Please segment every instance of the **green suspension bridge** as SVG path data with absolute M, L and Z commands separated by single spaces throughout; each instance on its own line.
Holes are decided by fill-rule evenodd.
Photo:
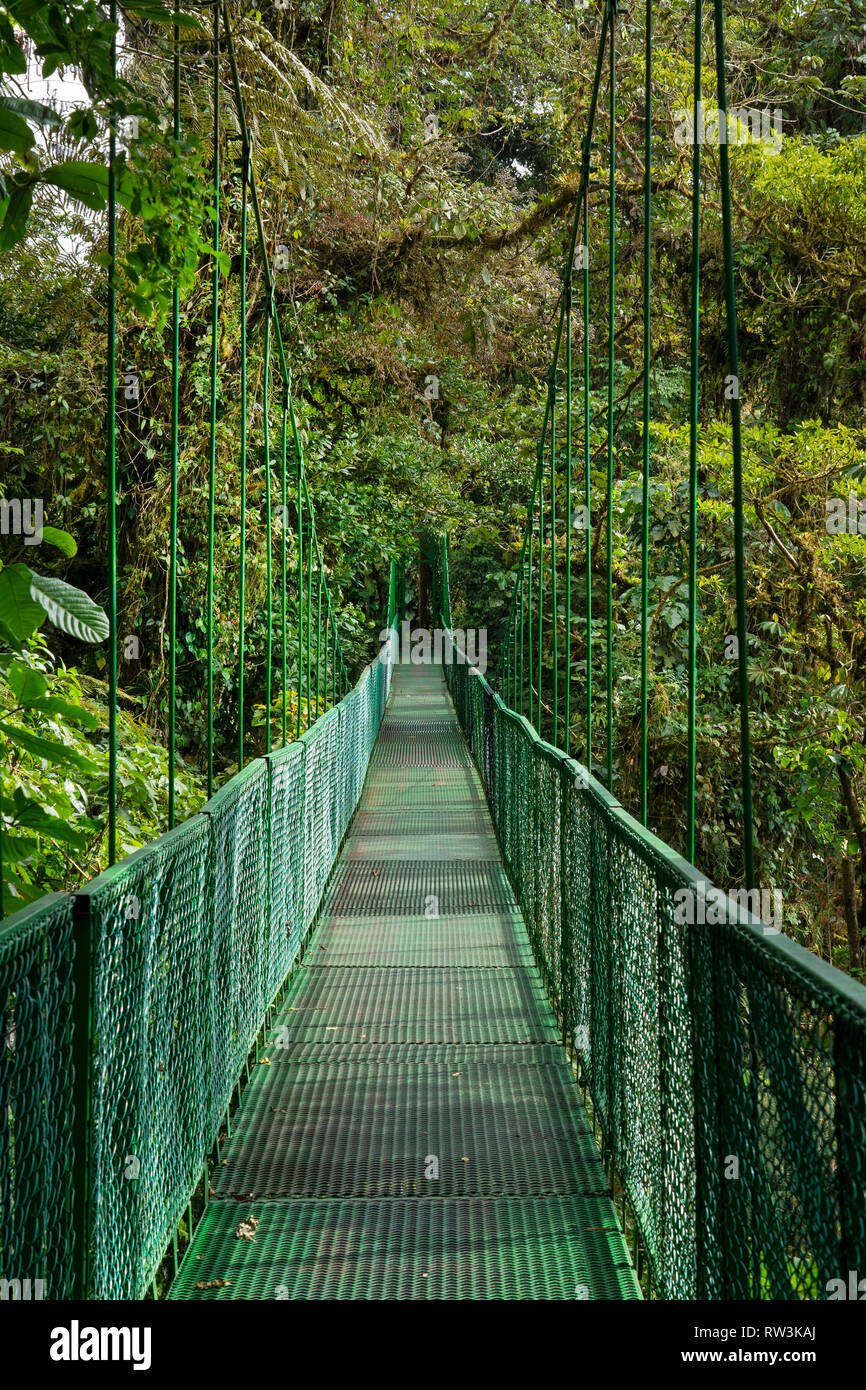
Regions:
M 176 290 L 172 317 L 169 824 L 161 838 L 117 862 L 117 529 L 115 288 L 109 280 L 107 476 L 111 789 L 108 869 L 75 893 L 51 894 L 0 923 L 0 1273 L 5 1297 L 141 1299 L 514 1298 L 825 1299 L 830 1282 L 866 1269 L 866 991 L 709 885 L 692 863 L 695 853 L 698 342 L 700 322 L 701 144 L 693 144 L 689 524 L 688 844 L 683 858 L 647 828 L 647 769 L 652 169 L 652 5 L 646 2 L 640 809 L 634 818 L 614 798 L 612 528 L 616 282 L 617 4 L 604 5 L 544 417 L 504 641 L 493 682 L 468 663 L 451 615 L 447 540 L 426 540 L 408 578 L 431 596 L 429 619 L 448 636 L 442 666 L 394 664 L 387 649 L 350 688 L 298 429 L 228 7 L 213 5 L 213 201 L 221 206 L 220 128 L 229 121 L 241 148 L 241 382 L 238 773 L 218 788 L 213 778 L 214 542 L 220 272 L 213 264 L 207 695 L 209 801 L 194 818 L 175 824 L 180 311 Z M 281 736 L 250 762 L 244 752 L 245 540 L 248 454 L 246 288 L 253 259 L 264 286 L 262 417 L 268 568 L 267 708 L 282 691 Z M 590 202 L 608 217 L 607 477 L 604 497 L 590 482 Z M 740 408 L 738 391 L 730 398 L 745 887 L 754 890 Z M 694 2 L 694 106 L 703 101 L 704 31 L 713 25 L 719 111 L 727 116 L 722 0 Z M 739 380 L 728 148 L 719 145 L 729 378 Z M 407 608 L 406 557 L 392 565 L 386 626 L 395 634 Z M 604 593 L 591 591 L 591 524 L 603 519 L 607 544 Z M 115 129 L 111 129 L 108 256 L 116 261 Z M 180 136 L 180 37 L 174 29 L 174 135 Z M 591 616 L 605 613 L 604 652 L 593 650 Z M 594 163 L 607 143 L 607 197 Z M 297 709 L 288 704 L 288 665 L 297 670 Z M 275 406 L 281 418 L 276 452 L 268 435 Z M 586 677 L 573 676 L 578 631 Z M 297 650 L 288 652 L 287 613 L 297 629 Z

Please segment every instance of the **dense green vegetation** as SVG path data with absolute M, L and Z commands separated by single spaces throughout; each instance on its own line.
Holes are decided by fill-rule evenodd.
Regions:
M 599 4 L 461 0 L 380 7 L 358 0 L 232 6 L 270 246 L 281 251 L 277 293 L 329 573 L 355 673 L 369 657 L 384 606 L 390 555 L 414 555 L 422 532 L 450 532 L 456 621 L 488 630 L 492 655 L 502 632 L 535 458 L 598 33 Z M 827 499 L 866 498 L 866 9 L 861 0 L 739 0 L 726 6 L 731 104 L 783 112 L 781 147 L 746 142 L 731 150 L 740 307 L 756 819 L 760 883 L 782 889 L 787 929 L 845 968 L 859 969 L 859 928 L 866 918 L 866 534 L 828 534 Z M 127 6 L 123 104 L 141 123 L 125 169 L 118 368 L 139 374 L 140 400 L 122 411 L 119 441 L 120 633 L 139 637 L 139 660 L 122 664 L 122 849 L 146 840 L 165 824 L 166 627 L 169 371 L 166 307 L 172 275 L 182 284 L 180 676 L 181 810 L 201 802 L 210 272 L 210 56 L 206 32 L 183 29 L 182 149 L 159 130 L 171 103 L 165 27 L 144 5 Z M 105 240 L 103 222 L 39 175 L 53 164 L 97 158 L 99 135 L 79 125 L 45 126 L 37 151 L 9 148 L 5 184 L 30 180 L 27 234 L 5 206 L 0 285 L 0 385 L 7 497 L 45 497 L 47 523 L 76 537 L 77 554 L 40 550 L 38 564 L 104 603 Z M 684 841 L 688 322 L 691 152 L 676 142 L 677 112 L 690 102 L 692 6 L 684 0 L 656 4 L 653 280 L 650 825 L 677 847 Z M 705 147 L 700 485 L 699 867 L 725 887 L 741 877 L 736 666 L 725 654 L 734 619 L 731 484 L 717 150 Z M 638 726 L 643 7 L 619 19 L 614 550 L 616 795 L 634 809 Z M 78 880 L 99 862 L 105 796 L 102 739 L 62 713 L 20 708 L 9 691 L 11 646 L 0 662 L 10 721 L 89 755 L 94 768 L 47 763 L 4 734 L 4 809 L 19 841 L 14 893 L 26 895 Z M 217 751 L 220 776 L 233 769 L 237 647 L 239 347 L 239 174 L 229 96 L 225 98 L 221 240 L 226 287 L 219 325 L 220 399 L 217 517 Z M 261 439 L 262 280 L 253 260 L 247 320 L 252 342 L 248 608 L 251 756 L 262 747 L 266 606 Z M 590 227 L 593 573 L 603 576 L 607 363 L 606 103 L 602 97 Z M 104 719 L 104 654 L 62 632 L 32 638 L 17 660 L 51 672 L 56 695 Z M 80 844 L 13 827 L 11 792 L 21 784 L 84 835 Z M 73 17 L 99 104 L 107 99 L 104 29 L 95 41 L 91 6 L 68 0 L 40 10 Z M 570 656 L 574 753 L 584 759 L 585 615 L 575 598 Z M 582 595 L 583 533 L 574 532 L 573 582 Z M 601 653 L 605 618 L 600 581 L 591 621 Z M 595 771 L 601 756 L 603 692 L 598 665 Z M 706 34 L 706 93 L 715 94 L 710 14 Z M 34 558 L 2 537 L 3 565 Z M 0 13 L 25 26 L 34 7 L 8 4 Z M 575 393 L 574 436 L 582 440 L 581 396 Z M 288 685 L 298 686 L 292 645 Z

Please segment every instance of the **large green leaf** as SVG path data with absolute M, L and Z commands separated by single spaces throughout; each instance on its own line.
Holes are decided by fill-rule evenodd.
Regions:
M 0 571 L 0 620 L 16 641 L 23 641 L 39 628 L 45 617 L 45 608 L 34 597 L 31 591 L 32 575 L 28 567 L 19 563 L 7 567 Z
M 2 810 L 18 826 L 69 846 L 78 852 L 86 850 L 87 838 L 80 830 L 76 829 L 59 815 L 52 815 L 34 799 L 28 796 L 18 787 L 15 791 L 13 803 L 5 802 Z
M 0 252 L 7 251 L 16 245 L 24 236 L 33 199 L 35 183 L 34 178 L 28 178 L 21 182 L 13 182 L 12 191 L 3 206 L 3 221 L 0 227 Z
M 32 837 L 16 836 L 4 832 L 2 846 L 4 864 L 21 863 L 27 862 L 35 857 L 38 852 L 38 844 Z
M 47 526 L 43 526 L 39 534 L 41 540 L 57 548 L 68 558 L 73 558 L 77 553 L 77 544 L 74 538 L 68 533 L 58 528 Z
M 27 72 L 27 59 L 18 42 L 14 28 L 8 17 L 4 14 L 0 14 L 0 70 L 7 74 L 22 74 Z
M 194 29 L 202 29 L 202 23 L 196 16 L 169 8 L 161 4 L 156 0 L 124 0 L 123 9 L 151 22 L 170 24 L 179 28 Z
M 100 719 L 89 710 L 75 703 L 56 696 L 50 695 L 30 702 L 29 708 L 51 715 L 60 715 L 68 721 L 79 725 L 89 730 L 97 730 L 100 726 Z
M 22 118 L 26 121 L 32 121 L 38 124 L 54 127 L 61 125 L 61 117 L 50 106 L 24 98 L 0 94 L 0 112 L 10 112 Z
M 51 167 L 42 174 L 43 182 L 59 187 L 92 210 L 100 210 L 106 206 L 108 190 L 108 171 L 107 166 L 91 162 L 72 160 Z
M 34 145 L 35 137 L 26 119 L 12 110 L 5 104 L 4 99 L 0 96 L 0 149 L 8 151 L 24 152 L 30 150 Z
M 109 635 L 109 620 L 103 610 L 84 592 L 57 578 L 31 573 L 31 595 L 44 609 L 52 623 L 62 631 L 83 641 L 98 644 Z
M 48 688 L 48 683 L 44 675 L 21 661 L 13 660 L 10 664 L 7 674 L 7 678 L 19 705 L 28 706 L 45 695 Z
M 76 750 L 65 745 L 39 736 L 27 729 L 0 721 L 0 730 L 19 747 L 39 758 L 56 764 L 76 767 L 83 771 L 95 774 L 99 771 L 97 765 Z

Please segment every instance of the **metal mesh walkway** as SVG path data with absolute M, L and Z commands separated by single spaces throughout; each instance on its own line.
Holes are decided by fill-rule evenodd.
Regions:
M 312 937 L 243 1099 L 213 1179 L 213 1194 L 173 1288 L 171 1298 L 328 1299 L 633 1299 L 641 1296 L 608 1195 L 605 1176 L 501 860 L 481 785 L 438 668 L 398 667 L 363 793 Z

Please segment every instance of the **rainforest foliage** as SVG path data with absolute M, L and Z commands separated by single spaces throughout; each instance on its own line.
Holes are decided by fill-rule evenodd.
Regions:
M 354 675 L 375 650 L 392 554 L 414 560 L 423 533 L 450 533 L 455 621 L 488 630 L 492 660 L 501 641 L 535 463 L 600 25 L 601 0 L 429 0 L 300 0 L 254 6 L 230 4 L 281 322 L 328 571 Z M 2 565 L 30 567 L 106 604 L 104 124 L 110 101 L 137 130 L 121 144 L 117 371 L 138 379 L 137 400 L 119 396 L 118 509 L 120 576 L 121 691 L 121 851 L 164 829 L 166 804 L 167 578 L 171 284 L 181 285 L 181 461 L 178 699 L 181 813 L 203 800 L 210 288 L 214 239 L 211 8 L 183 5 L 180 143 L 171 140 L 170 32 L 156 3 L 124 5 L 119 83 L 110 80 L 108 15 L 98 4 L 0 5 L 0 64 L 4 68 L 0 374 L 5 497 L 44 499 L 44 524 L 67 538 L 29 548 L 11 534 L 0 538 Z M 745 458 L 748 629 L 759 882 L 782 890 L 786 928 L 824 956 L 858 973 L 866 900 L 866 12 L 862 0 L 730 0 L 726 7 L 730 105 L 780 115 L 773 142 L 748 137 L 731 148 Z M 689 285 L 691 266 L 691 148 L 676 137 L 691 96 L 692 3 L 660 0 L 654 5 L 651 446 L 649 825 L 676 847 L 685 841 Z M 47 629 L 35 613 L 0 645 L 4 815 L 12 846 L 11 899 L 78 882 L 104 857 L 106 653 L 62 621 Z M 718 148 L 704 146 L 699 484 L 698 866 L 722 887 L 742 876 L 734 615 L 732 490 Z M 643 7 L 636 4 L 618 16 L 614 574 L 615 795 L 635 809 L 638 759 L 643 238 Z M 223 71 L 216 561 L 218 772 L 234 770 L 238 639 L 240 342 L 240 169 L 228 70 Z M 603 652 L 608 328 L 607 95 L 601 84 L 589 235 L 593 634 Z M 247 615 L 250 757 L 263 748 L 266 588 L 261 395 L 264 275 L 251 251 Z M 560 680 L 572 679 L 572 752 L 584 761 L 586 532 L 573 531 L 571 616 L 559 570 Z M 78 69 L 93 99 L 88 114 L 41 111 L 26 93 L 25 35 L 47 71 Z M 574 391 L 574 486 L 583 486 L 583 392 Z M 603 673 L 597 657 L 594 772 L 603 764 Z M 711 6 L 706 6 L 705 94 L 716 96 Z M 298 682 L 291 602 L 288 680 L 292 709 Z M 581 316 L 574 316 L 575 366 L 582 373 Z

